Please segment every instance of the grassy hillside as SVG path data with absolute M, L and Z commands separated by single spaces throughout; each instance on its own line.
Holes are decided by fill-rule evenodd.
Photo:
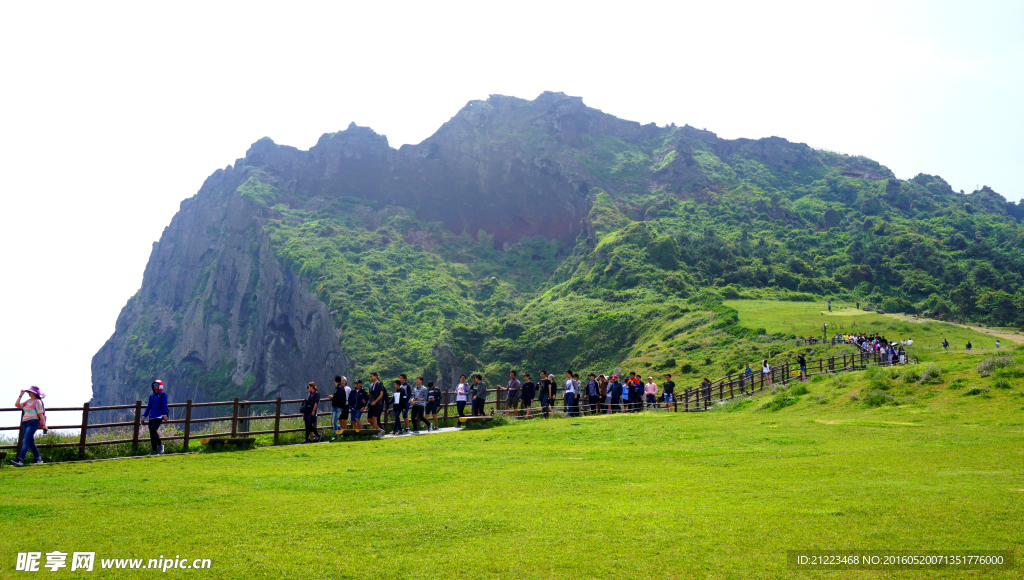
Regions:
M 836 375 L 703 414 L 657 414 L 535 421 L 490 429 L 431 436 L 24 468 L 0 471 L 3 486 L 0 567 L 11 570 L 18 551 L 96 551 L 99 558 L 209 557 L 214 561 L 207 578 L 360 578 L 381 574 L 399 578 L 475 577 L 480 578 L 677 577 L 788 578 L 787 549 L 1010 549 L 1024 558 L 1019 522 L 1024 518 L 1024 453 L 1019 443 L 1024 432 L 1024 352 L 1016 350 L 1014 359 L 984 377 L 977 369 L 985 354 L 948 354 L 939 373 L 921 382 L 927 366 Z M 974 573 L 924 571 L 914 577 L 974 577 Z M 170 570 L 164 577 L 196 578 L 197 572 Z M 1012 570 L 988 573 L 991 578 L 1020 577 Z M 137 577 L 138 572 L 110 572 L 105 577 Z
M 833 301 L 833 312 L 828 312 L 826 302 L 801 302 L 766 300 L 729 300 L 724 304 L 738 311 L 740 323 L 748 327 L 761 327 L 771 332 L 804 337 L 811 336 L 821 337 L 824 323 L 828 325 L 828 337 L 838 333 L 879 333 L 891 340 L 913 339 L 914 343 L 909 349 L 910 354 L 924 360 L 932 360 L 929 354 L 943 351 L 942 342 L 944 338 L 950 342 L 949 351 L 963 351 L 967 342 L 971 341 L 973 352 L 994 352 L 997 337 L 956 324 L 927 319 L 905 319 L 856 309 L 854 303 Z M 1014 335 L 1000 336 L 1003 349 L 1011 348 L 1022 341 Z

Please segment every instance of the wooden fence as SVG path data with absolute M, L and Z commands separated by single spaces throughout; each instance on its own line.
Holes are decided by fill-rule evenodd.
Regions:
M 281 433 L 303 432 L 305 428 L 281 428 L 281 419 L 302 418 L 301 413 L 282 413 L 282 406 L 302 404 L 303 399 L 283 399 L 279 397 L 273 400 L 247 401 L 236 398 L 231 401 L 194 403 L 190 399 L 183 403 L 169 404 L 169 418 L 161 425 L 181 425 L 183 435 L 160 437 L 164 441 L 183 441 L 183 451 L 188 452 L 193 441 L 198 438 L 221 437 L 249 437 L 254 435 L 273 434 L 274 445 L 279 444 Z M 134 451 L 139 446 L 143 405 L 140 400 L 131 405 L 90 407 L 88 402 L 81 407 L 49 408 L 49 412 L 81 411 L 81 423 L 74 425 L 47 425 L 50 430 L 78 430 L 78 442 L 36 444 L 40 448 L 77 447 L 79 456 L 84 458 L 86 448 L 92 446 L 131 443 Z M 759 370 L 750 375 L 732 374 L 712 382 L 710 386 L 687 389 L 670 404 L 661 404 L 657 409 L 689 412 L 706 410 L 716 402 L 753 394 L 780 384 L 784 385 L 799 377 L 799 367 L 790 362 L 772 367 L 772 372 L 766 376 Z M 832 373 L 865 369 L 869 366 L 883 364 L 880 354 L 862 349 L 857 353 L 807 362 L 808 375 Z M 132 438 L 88 440 L 89 430 L 108 430 L 130 426 Z M 90 423 L 90 413 L 118 412 L 131 417 L 130 421 Z M 492 414 L 504 409 L 504 388 L 487 389 L 496 396 L 485 401 L 485 415 L 489 406 Z M 196 418 L 192 417 L 194 408 L 230 407 L 230 415 Z M 222 432 L 193 434 L 193 426 L 228 421 L 231 429 Z M 452 412 L 454 391 L 443 391 L 444 396 L 439 417 L 445 420 L 457 416 Z M 318 428 L 329 427 L 321 424 L 319 417 L 331 417 L 330 402 L 322 398 L 318 412 Z M 274 429 L 249 430 L 250 421 L 273 419 Z M 0 431 L 19 430 L 18 445 L 3 445 L 0 449 L 21 449 L 23 434 L 20 426 L 0 427 Z M 383 413 L 381 427 L 387 430 L 392 415 L 391 411 Z M 586 397 L 578 397 L 577 405 L 581 411 L 587 408 Z M 253 410 L 268 406 L 267 413 L 253 414 Z M 1 408 L 0 413 L 22 411 L 17 408 Z M 560 400 L 563 413 L 567 410 L 563 396 Z M 147 434 L 141 433 L 142 442 L 146 442 Z M 526 417 L 537 416 L 531 412 L 527 412 Z

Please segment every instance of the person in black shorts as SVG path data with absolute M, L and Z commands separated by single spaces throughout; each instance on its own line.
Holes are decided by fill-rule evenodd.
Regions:
M 428 395 L 426 406 L 426 414 L 430 416 L 433 423 L 432 425 L 428 423 L 428 432 L 434 430 L 438 430 L 437 417 L 437 413 L 441 405 L 444 396 L 440 388 L 435 386 L 434 382 L 431 381 L 427 383 Z
M 379 422 L 385 405 L 384 400 L 386 395 L 384 385 L 379 379 L 378 374 L 374 372 L 370 376 L 372 382 L 369 392 L 368 418 L 371 428 L 377 430 L 381 429 Z
M 529 417 L 533 400 L 536 394 L 536 385 L 532 382 L 530 374 L 528 373 L 524 375 L 525 382 L 522 386 L 522 392 L 521 403 L 522 407 L 526 412 L 526 416 Z

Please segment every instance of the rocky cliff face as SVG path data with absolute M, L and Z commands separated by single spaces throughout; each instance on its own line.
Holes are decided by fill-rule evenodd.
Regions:
M 233 169 L 213 175 L 197 196 L 183 202 L 180 210 L 154 247 L 139 291 L 121 311 L 114 334 L 93 359 L 93 405 L 123 404 L 149 395 L 148 383 L 158 377 L 174 387 L 168 389 L 172 402 L 222 400 L 236 396 L 254 400 L 283 396 L 291 399 L 304 393 L 305 381 L 329 386 L 335 374 L 344 371 L 349 361 L 338 346 L 335 330 L 323 303 L 294 272 L 283 266 L 271 251 L 253 204 L 240 196 L 223 194 L 241 178 Z

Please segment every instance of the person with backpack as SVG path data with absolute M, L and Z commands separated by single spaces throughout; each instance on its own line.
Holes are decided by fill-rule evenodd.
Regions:
M 531 377 L 531 376 L 528 372 L 524 377 L 526 381 L 522 386 L 522 392 L 521 405 L 524 410 L 527 417 L 532 415 L 531 409 L 533 401 L 536 395 L 537 388 Z
M 368 418 L 371 428 L 375 430 L 383 430 L 379 423 L 382 415 L 385 404 L 386 389 L 380 380 L 376 372 L 371 372 L 370 377 L 372 382 L 369 391 Z
M 623 385 L 619 381 L 617 375 L 612 375 L 611 382 L 609 386 L 609 391 L 611 396 L 610 413 L 617 413 L 621 412 L 622 408 L 621 404 L 623 392 Z
M 46 422 L 45 407 L 42 401 L 45 395 L 37 386 L 33 386 L 26 390 L 21 390 L 14 406 L 22 410 L 21 422 L 22 444 L 15 459 L 11 461 L 11 465 L 20 467 L 24 465 L 24 461 L 28 452 L 32 452 L 34 459 L 33 464 L 39 465 L 44 463 L 34 441 L 35 433 L 40 429 L 46 430 Z M 22 397 L 28 394 L 28 399 L 22 403 Z
M 145 425 L 148 419 L 152 450 L 150 455 L 158 455 L 164 453 L 164 447 L 160 438 L 158 430 L 162 423 L 167 419 L 169 412 L 168 399 L 161 380 L 156 380 L 151 385 L 152 392 L 150 396 L 146 407 L 142 415 L 141 422 Z
M 356 430 L 361 430 L 361 425 L 360 420 L 364 411 L 369 401 L 369 395 L 362 385 L 361 379 L 357 379 L 349 395 L 349 410 L 352 423 L 352 428 Z
M 460 381 L 456 389 L 456 404 L 459 417 L 465 417 L 465 407 L 470 400 L 471 394 L 471 387 L 467 382 L 465 373 L 460 376 Z
M 506 412 L 516 417 L 522 385 L 517 378 L 517 372 L 513 369 L 510 373 L 510 379 L 505 390 L 507 391 L 506 402 Z
M 349 414 L 349 404 L 348 402 L 351 390 L 347 385 L 347 377 L 336 376 L 334 380 L 336 386 L 334 393 L 328 396 L 328 400 L 332 402 L 332 434 L 331 441 L 338 440 L 337 430 L 343 430 L 347 428 L 347 422 Z
M 394 390 L 392 411 L 394 415 L 394 425 L 392 431 L 392 435 L 398 435 L 403 433 L 402 424 L 400 418 L 403 412 L 407 415 L 408 413 L 407 409 L 409 402 L 411 393 L 407 390 L 405 385 L 399 380 L 394 380 L 393 383 Z
M 427 383 L 428 395 L 427 394 L 426 414 L 432 419 L 432 425 L 428 422 L 428 432 L 434 430 L 438 430 L 437 413 L 442 403 L 444 395 L 441 390 L 433 381 Z
M 473 379 L 474 383 L 473 387 L 472 414 L 475 416 L 484 416 L 484 408 L 487 396 L 487 385 L 483 382 L 481 374 L 478 373 L 473 375 Z
M 304 401 L 301 408 L 305 427 L 304 444 L 308 443 L 319 442 L 320 438 L 317 426 L 317 417 L 320 394 L 315 382 L 309 382 L 307 386 L 307 397 Z
M 805 355 L 801 353 L 802 354 L 798 354 L 797 360 L 800 370 L 800 376 L 802 382 L 806 382 L 807 378 L 807 364 L 806 360 Z
M 429 423 L 425 417 L 426 404 L 429 393 L 428 389 L 424 384 L 422 376 L 416 379 L 416 385 L 413 389 L 412 394 L 412 433 L 419 435 L 419 424 L 421 420 L 427 427 L 429 432 Z

